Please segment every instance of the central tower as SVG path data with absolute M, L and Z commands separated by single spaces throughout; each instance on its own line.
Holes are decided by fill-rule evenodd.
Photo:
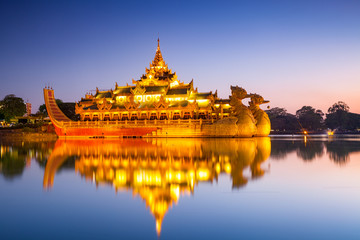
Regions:
M 174 87 L 182 84 L 180 82 L 177 78 L 177 76 L 175 72 L 173 74 L 171 69 L 169 69 L 162 56 L 162 54 L 160 48 L 160 41 L 158 37 L 158 39 L 157 49 L 155 55 L 155 56 L 152 62 L 150 63 L 149 68 L 145 68 L 145 72 L 146 73 L 141 76 L 140 80 L 132 80 L 132 83 L 137 85 L 144 86 L 157 86 L 170 85 L 170 87 Z

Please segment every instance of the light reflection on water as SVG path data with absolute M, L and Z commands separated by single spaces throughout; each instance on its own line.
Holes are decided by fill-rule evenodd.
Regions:
M 52 215 L 56 216 L 55 222 L 67 222 L 61 211 L 65 210 L 76 212 L 94 212 L 89 218 L 102 218 L 102 223 L 97 222 L 77 224 L 77 228 L 71 228 L 71 237 L 86 237 L 86 229 L 107 229 L 107 235 L 111 238 L 118 237 L 116 228 L 111 225 L 115 221 L 122 222 L 123 238 L 184 238 L 188 237 L 225 238 L 233 239 L 238 238 L 240 233 L 247 238 L 314 238 L 319 237 L 336 238 L 337 236 L 360 237 L 359 230 L 352 225 L 356 220 L 360 220 L 360 213 L 358 209 L 350 211 L 360 199 L 360 145 L 360 141 L 337 140 L 289 139 L 252 138 L 254 139 L 155 139 L 89 140 L 59 140 L 55 142 L 1 142 L 0 183 L 0 193 L 11 206 L 11 201 L 22 203 L 26 199 L 39 207 L 34 209 L 40 215 L 48 218 Z M 155 233 L 151 234 L 150 225 L 142 219 L 146 213 L 138 208 L 134 210 L 133 206 L 141 198 L 155 220 L 152 228 Z M 38 218 L 15 209 L 4 213 L 8 217 Z M 341 227 L 336 229 L 327 229 L 328 220 L 338 218 L 343 220 Z M 29 193 L 32 197 L 25 196 L 19 191 L 15 191 L 14 181 L 18 189 L 29 185 L 37 190 Z M 62 228 L 53 227 L 48 229 L 50 235 L 56 238 L 69 237 L 65 232 L 54 236 L 53 232 Z M 23 238 L 30 237 L 26 233 L 17 235 L 10 231 L 5 231 L 5 236 Z M 124 216 L 120 218 L 110 213 L 120 207 Z M 11 222 L 6 222 L 3 217 L 0 224 L 11 229 L 15 227 Z M 87 237 L 94 238 L 101 238 L 103 232 L 95 231 Z M 345 205 L 342 212 L 335 211 L 336 203 Z M 109 204 L 101 211 L 95 206 L 102 206 L 103 202 Z M 173 212 L 167 225 L 165 216 Z M 122 198 L 117 196 L 126 196 L 131 194 L 132 200 Z M 33 237 L 44 236 L 36 230 Z M 96 192 L 86 186 L 96 185 Z M 213 221 L 209 221 L 209 216 L 218 216 Z M 283 224 L 283 228 L 277 226 L 276 221 Z M 30 230 L 37 227 L 30 223 Z M 85 181 L 80 181 L 77 176 L 81 176 Z M 319 216 L 308 216 L 314 212 Z M 3 185 L 10 193 L 3 191 Z M 104 191 L 109 187 L 113 192 Z M 112 202 L 114 195 L 117 200 Z M 136 221 L 129 221 L 135 217 Z M 39 186 L 43 189 L 40 193 Z M 52 213 L 47 212 L 51 208 Z
M 229 174 L 232 179 L 232 188 L 238 188 L 248 183 L 248 179 L 242 175 L 245 168 L 250 167 L 251 171 L 251 178 L 263 177 L 264 171 L 260 166 L 270 155 L 271 147 L 270 138 L 258 138 L 256 139 L 242 139 L 235 141 L 212 139 L 192 139 L 188 140 L 170 139 L 134 140 L 58 140 L 52 153 L 49 157 L 44 171 L 44 188 L 52 187 L 56 173 L 65 161 L 71 157 L 75 157 L 75 171 L 89 181 L 93 181 L 96 185 L 105 184 L 112 185 L 116 191 L 132 191 L 134 195 L 140 196 L 146 203 L 156 220 L 156 232 L 160 236 L 162 221 L 170 206 L 178 202 L 180 195 L 189 194 L 194 194 L 194 186 L 201 182 L 211 182 L 216 181 L 221 173 Z

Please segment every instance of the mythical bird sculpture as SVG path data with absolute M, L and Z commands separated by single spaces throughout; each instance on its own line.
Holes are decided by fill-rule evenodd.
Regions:
M 247 94 L 246 90 L 240 87 L 236 86 L 231 86 L 231 90 L 232 94 L 230 97 L 231 112 L 232 116 L 237 118 L 236 126 L 237 125 L 238 126 L 238 130 L 237 135 L 243 137 L 251 137 L 255 135 L 257 131 L 256 125 L 256 121 L 253 115 L 249 109 L 249 108 L 245 106 L 242 102 L 242 99 L 249 97 L 250 95 Z
M 251 101 L 249 101 L 249 108 L 251 111 L 256 121 L 257 131 L 255 136 L 268 136 L 270 132 L 271 127 L 270 120 L 266 112 L 261 109 L 259 105 L 262 104 L 268 103 L 270 101 L 263 100 L 265 99 L 261 96 L 257 94 L 250 94 L 251 98 Z

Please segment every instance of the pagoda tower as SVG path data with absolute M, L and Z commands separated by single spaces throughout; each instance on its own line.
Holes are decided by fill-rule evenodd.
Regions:
M 145 72 L 146 73 L 141 76 L 140 80 L 132 80 L 133 84 L 138 84 L 141 86 L 157 86 L 170 85 L 171 87 L 179 85 L 180 83 L 175 72 L 173 74 L 171 69 L 169 69 L 163 58 L 160 48 L 160 41 L 158 37 L 158 39 L 157 49 L 155 55 L 155 56 L 152 62 L 150 63 L 149 68 L 145 68 Z

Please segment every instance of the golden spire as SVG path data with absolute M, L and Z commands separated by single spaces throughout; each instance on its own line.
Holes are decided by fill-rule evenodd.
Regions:
M 164 67 L 165 66 L 165 62 L 164 62 L 160 48 L 160 41 L 158 37 L 158 43 L 157 48 L 153 62 L 152 61 L 151 67 L 156 67 L 154 68 L 158 67 L 158 68 L 160 67 Z
M 155 56 L 149 67 L 145 69 L 145 74 L 143 75 L 142 76 L 140 80 L 134 81 L 133 79 L 133 84 L 136 84 L 136 82 L 140 82 L 141 86 L 158 85 L 163 85 L 167 83 L 175 84 L 174 86 L 179 84 L 176 73 L 172 73 L 171 69 L 169 69 L 162 56 L 162 54 L 160 48 L 160 40 L 158 37 L 157 42 L 158 40 Z

